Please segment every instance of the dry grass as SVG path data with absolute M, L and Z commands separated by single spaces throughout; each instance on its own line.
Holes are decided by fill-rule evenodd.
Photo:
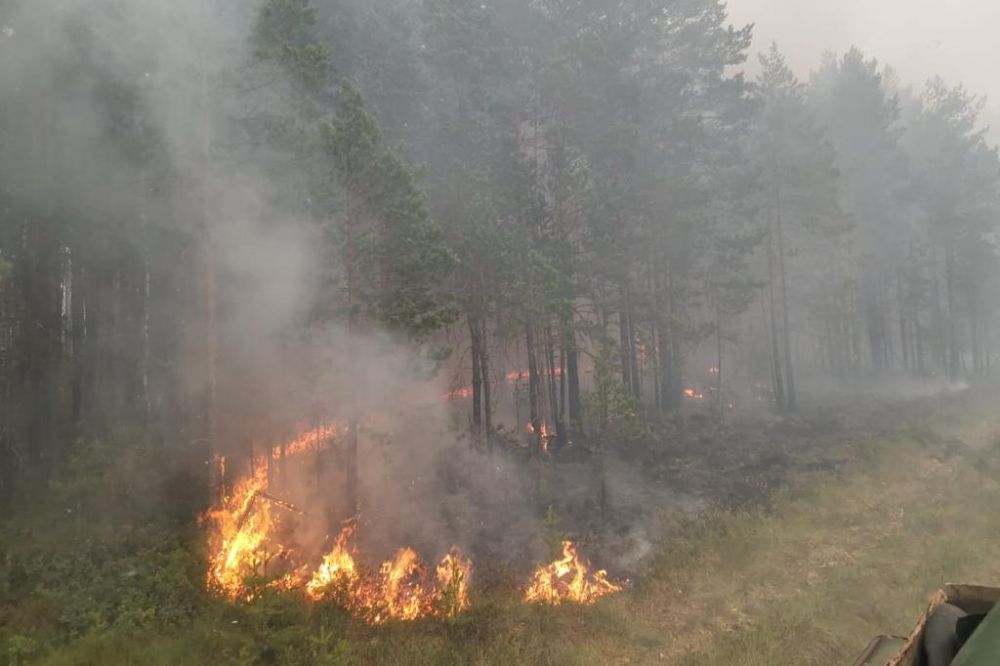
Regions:
M 751 515 L 716 514 L 679 533 L 658 559 L 643 589 L 610 602 L 607 611 L 630 619 L 628 635 L 595 637 L 580 650 L 585 659 L 599 663 L 733 664 L 757 665 L 808 664 L 849 664 L 874 634 L 886 631 L 907 632 L 931 593 L 944 582 L 1000 583 L 1000 529 L 996 517 L 1000 508 L 1000 449 L 994 436 L 1000 427 L 989 404 L 978 403 L 910 423 L 904 436 L 872 436 L 834 453 L 855 459 L 839 477 L 821 476 L 801 479 L 794 489 L 775 498 L 771 513 Z

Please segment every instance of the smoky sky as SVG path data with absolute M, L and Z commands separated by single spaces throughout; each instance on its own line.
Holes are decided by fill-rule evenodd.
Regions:
M 754 53 L 765 50 L 773 40 L 777 43 L 799 75 L 805 77 L 818 66 L 824 51 L 844 52 L 853 45 L 893 68 L 904 84 L 920 88 L 929 77 L 940 76 L 952 85 L 962 83 L 972 92 L 989 97 L 983 120 L 990 125 L 994 141 L 1000 140 L 1000 79 L 995 72 L 1000 57 L 1000 0 L 954 0 L 947 4 L 936 0 L 729 0 L 729 9 L 734 24 L 755 23 Z M 756 61 L 754 57 L 750 64 L 752 72 Z

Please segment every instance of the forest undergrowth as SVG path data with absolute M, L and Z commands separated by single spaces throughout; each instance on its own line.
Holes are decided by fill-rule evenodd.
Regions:
M 312 604 L 294 593 L 268 592 L 251 604 L 221 602 L 204 592 L 204 554 L 199 526 L 190 522 L 192 493 L 177 491 L 190 483 L 183 474 L 155 461 L 155 451 L 112 456 L 121 447 L 93 444 L 79 447 L 63 482 L 33 496 L 0 530 L 0 656 L 5 664 L 611 664 L 847 664 L 875 632 L 908 630 L 930 593 L 945 582 L 997 583 L 1000 572 L 994 553 L 1000 542 L 993 518 L 1000 503 L 998 425 L 988 397 L 967 393 L 927 410 L 912 411 L 896 425 L 846 437 L 815 452 L 826 464 L 806 467 L 760 504 L 710 510 L 694 518 L 671 518 L 657 549 L 627 590 L 590 607 L 525 605 L 516 586 L 497 583 L 475 588 L 471 610 L 452 621 L 428 620 L 372 628 L 355 621 L 333 604 Z

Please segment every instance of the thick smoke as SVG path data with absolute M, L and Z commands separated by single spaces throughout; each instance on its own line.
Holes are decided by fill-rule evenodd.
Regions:
M 117 241 L 141 247 L 151 242 L 146 218 L 171 219 L 171 232 L 185 237 L 184 256 L 169 256 L 157 247 L 145 247 L 152 263 L 196 283 L 202 281 L 204 236 L 209 234 L 215 267 L 220 369 L 217 390 L 221 416 L 216 451 L 226 456 L 230 483 L 247 469 L 251 458 L 319 423 L 334 422 L 341 428 L 351 414 L 362 415 L 360 466 L 362 503 L 358 539 L 370 558 L 387 557 L 399 546 L 413 544 L 430 560 L 457 543 L 472 554 L 532 561 L 546 558 L 537 506 L 593 495 L 586 463 L 576 473 L 550 478 L 523 474 L 523 467 L 500 456 L 486 458 L 470 450 L 445 399 L 446 381 L 413 348 L 376 329 L 353 335 L 342 325 L 309 325 L 323 282 L 335 270 L 321 230 L 305 218 L 309 201 L 288 201 L 287 191 L 305 192 L 308 164 L 295 165 L 246 139 L 254 117 L 283 111 L 287 88 L 273 71 L 260 72 L 261 88 L 248 91 L 232 82 L 254 65 L 248 42 L 257 3 L 206 3 L 201 0 L 90 0 L 86 2 L 22 2 L 6 13 L 0 40 L 11 42 L 0 61 L 0 100 L 8 90 L 31 87 L 31 107 L 9 115 L 23 119 L 22 145 L 8 146 L 2 159 L 5 174 L 17 173 L 26 205 L 108 218 L 116 223 Z M 290 467 L 275 492 L 301 509 L 290 543 L 308 553 L 322 552 L 344 515 L 342 460 L 336 450 Z M 207 393 L 204 303 L 186 302 L 160 306 L 160 321 L 184 321 L 183 351 L 170 368 L 152 368 L 176 376 L 196 401 Z M 141 110 L 147 126 L 135 129 L 140 143 L 154 144 L 164 157 L 155 169 L 137 171 L 126 147 L 110 140 L 105 95 L 122 94 Z M 59 136 L 45 138 L 52 147 L 41 161 L 30 161 L 33 114 L 58 114 Z M 65 62 L 81 62 L 77 71 L 64 72 Z M 577 510 L 597 516 L 595 507 L 580 505 Z M 154 206 L 173 213 L 152 216 Z M 239 138 L 239 153 L 226 151 Z

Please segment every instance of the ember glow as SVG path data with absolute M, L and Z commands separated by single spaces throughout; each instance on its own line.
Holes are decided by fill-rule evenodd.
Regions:
M 699 392 L 692 388 L 687 388 L 683 390 L 685 396 L 691 399 L 699 400 L 704 399 L 704 393 Z
M 602 597 L 621 590 L 622 586 L 608 580 L 606 570 L 598 570 L 591 573 L 588 566 L 580 562 L 573 542 L 563 541 L 563 557 L 547 565 L 540 567 L 535 573 L 524 595 L 525 601 L 532 603 L 545 603 L 557 605 L 563 602 L 570 602 L 587 605 L 592 604 Z
M 284 515 L 291 513 L 303 514 L 294 505 L 268 494 L 268 456 L 259 456 L 254 462 L 253 471 L 238 482 L 221 506 L 206 513 L 202 521 L 208 528 L 211 557 L 206 583 L 211 591 L 232 601 L 253 601 L 256 592 L 247 582 L 251 578 L 267 581 L 269 587 L 286 590 L 301 590 L 310 600 L 332 599 L 356 616 L 372 624 L 380 624 L 393 620 L 412 620 L 422 617 L 452 617 L 467 608 L 472 564 L 455 547 L 431 570 L 412 548 L 401 548 L 393 559 L 371 569 L 358 562 L 352 540 L 357 525 L 352 522 L 339 533 L 332 549 L 313 567 L 279 542 L 279 528 Z M 309 431 L 269 453 L 273 460 L 280 460 L 283 449 L 285 458 L 316 450 L 336 435 L 336 427 L 325 426 Z

